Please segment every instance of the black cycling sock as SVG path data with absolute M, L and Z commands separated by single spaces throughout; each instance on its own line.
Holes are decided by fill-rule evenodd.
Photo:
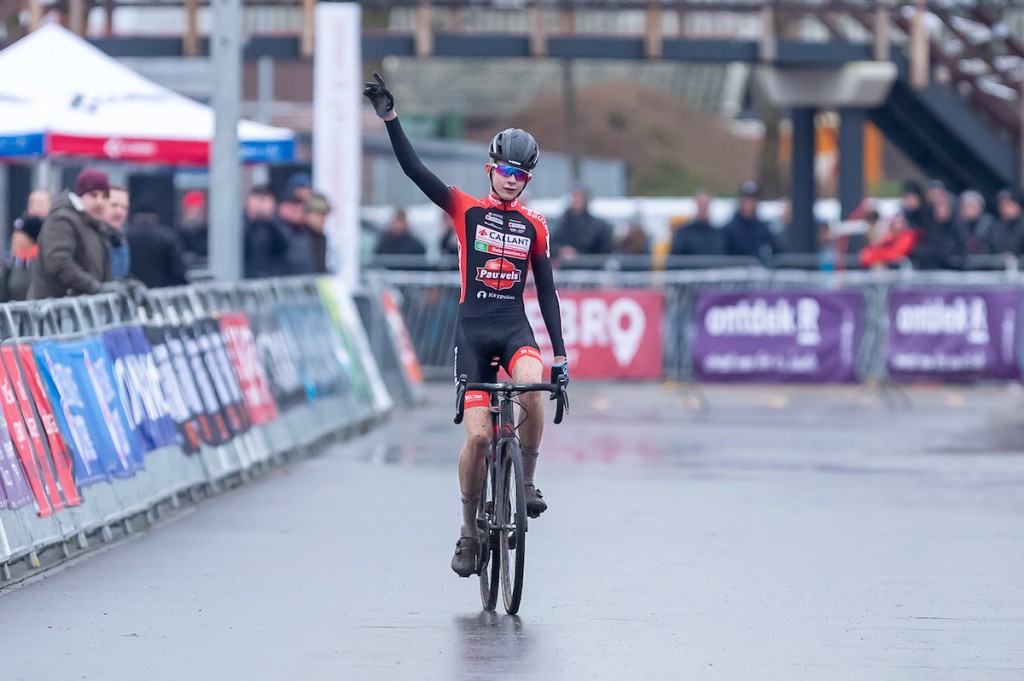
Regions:
M 537 465 L 539 453 L 539 449 L 529 449 L 522 446 L 521 450 L 523 462 L 523 471 L 524 485 L 529 486 L 534 486 L 534 477 Z
M 466 537 L 477 537 L 478 533 L 476 518 L 477 518 L 477 508 L 479 504 L 479 498 L 468 498 L 463 494 L 461 498 L 463 522 L 460 532 L 461 536 Z

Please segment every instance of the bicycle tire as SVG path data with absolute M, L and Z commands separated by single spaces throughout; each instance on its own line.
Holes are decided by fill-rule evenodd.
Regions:
M 479 526 L 484 533 L 481 564 L 479 572 L 481 603 L 485 611 L 494 611 L 496 607 L 500 580 L 499 550 L 497 533 L 493 531 L 495 500 L 495 488 L 490 462 L 486 466 L 486 473 L 477 513 Z
M 501 563 L 501 577 L 503 601 L 507 614 L 517 614 L 521 602 L 525 564 L 525 556 L 527 521 L 525 490 L 523 481 L 522 458 L 518 443 L 513 440 L 505 444 L 501 459 L 500 483 L 497 490 L 498 502 L 495 506 L 498 510 L 497 523 L 501 529 L 499 538 Z

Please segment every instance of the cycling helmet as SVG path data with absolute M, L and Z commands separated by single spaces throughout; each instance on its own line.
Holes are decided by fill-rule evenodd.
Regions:
M 536 165 L 539 159 L 539 148 L 533 136 L 524 130 L 516 128 L 508 128 L 496 134 L 491 141 L 489 147 L 489 154 L 491 159 L 497 162 L 505 163 L 530 172 Z

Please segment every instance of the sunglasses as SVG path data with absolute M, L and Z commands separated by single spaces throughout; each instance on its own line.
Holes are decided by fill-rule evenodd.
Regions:
M 503 177 L 513 177 L 516 181 L 525 182 L 532 178 L 532 174 L 528 171 L 505 164 L 491 164 L 491 167 Z

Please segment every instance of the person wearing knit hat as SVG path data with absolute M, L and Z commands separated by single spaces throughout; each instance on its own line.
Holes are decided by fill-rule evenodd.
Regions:
M 109 180 L 105 172 L 95 168 L 85 168 L 78 174 L 72 191 L 65 190 L 54 201 L 50 212 L 44 221 L 38 237 L 38 262 L 33 272 L 28 292 L 28 299 L 38 299 L 97 293 L 110 290 L 123 292 L 124 285 L 119 282 L 112 282 L 108 229 L 103 219 L 110 188 Z
M 15 220 L 12 231 L 10 252 L 5 255 L 2 272 L 0 270 L 0 302 L 21 301 L 26 300 L 38 254 L 38 248 L 36 242 L 42 226 L 42 219 L 33 215 L 26 215 Z

